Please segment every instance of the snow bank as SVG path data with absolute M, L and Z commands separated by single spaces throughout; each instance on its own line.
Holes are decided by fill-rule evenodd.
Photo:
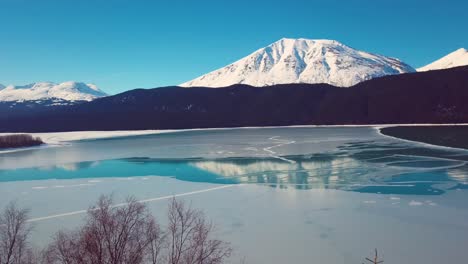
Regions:
M 71 141 L 83 140 L 92 139 L 98 139 L 118 137 L 146 135 L 164 133 L 175 132 L 175 130 L 138 130 L 136 131 L 87 131 L 65 132 L 37 133 L 26 133 L 36 137 L 40 137 L 45 143 L 55 145 L 59 145 Z M 22 134 L 24 133 L 0 133 L 0 135 Z

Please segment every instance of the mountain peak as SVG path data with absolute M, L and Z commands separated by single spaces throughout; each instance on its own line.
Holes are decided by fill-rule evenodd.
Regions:
M 235 84 L 246 84 L 254 86 L 264 86 L 288 83 L 326 83 L 343 87 L 351 86 L 362 81 L 381 76 L 409 72 L 414 72 L 413 68 L 396 59 L 356 50 L 335 40 L 320 39 L 316 40 L 300 38 L 296 39 L 288 38 L 283 38 L 227 66 L 180 85 L 184 87 L 204 86 L 209 87 L 223 87 Z
M 59 99 L 69 101 L 90 101 L 99 97 L 107 96 L 107 94 L 98 89 L 94 84 L 86 84 L 81 82 L 70 81 L 61 83 L 45 82 L 38 82 L 20 86 L 11 85 L 7 86 L 2 89 L 0 84 L 0 101 L 32 101 L 36 100 Z
M 464 48 L 460 48 L 439 59 L 427 65 L 417 69 L 419 71 L 428 71 L 432 70 L 445 69 L 455 67 L 468 65 L 468 51 Z
M 313 43 L 317 43 L 334 44 L 332 43 L 339 44 L 343 44 L 338 41 L 329 39 L 315 39 L 297 38 L 281 38 L 281 39 L 273 43 L 284 42 L 302 42 Z
M 264 48 L 273 47 L 280 47 L 287 48 L 285 47 L 300 49 L 300 50 L 307 49 L 312 46 L 329 45 L 345 46 L 345 45 L 335 40 L 321 39 L 314 39 L 296 38 L 298 39 L 290 38 L 283 38 L 271 44 Z

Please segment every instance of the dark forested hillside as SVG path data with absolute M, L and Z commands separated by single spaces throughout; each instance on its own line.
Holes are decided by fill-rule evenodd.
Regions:
M 148 129 L 165 129 L 219 127 L 330 124 L 437 123 L 453 123 L 468 122 L 468 67 L 451 68 L 453 69 L 388 76 L 367 81 L 349 88 L 339 88 L 324 84 L 290 84 L 265 87 L 254 87 L 243 85 L 236 85 L 222 89 L 166 87 L 145 90 L 138 89 L 84 103 L 67 106 L 46 106 L 27 109 L 21 108 L 21 114 L 9 107 L 0 108 L 0 131 L 25 131 L 29 132 L 42 131 Z

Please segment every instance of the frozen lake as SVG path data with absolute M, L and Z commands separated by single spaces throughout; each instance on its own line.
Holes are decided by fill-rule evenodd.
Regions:
M 70 142 L 60 147 L 40 148 L 0 154 L 0 207 L 13 200 L 30 209 L 34 224 L 33 243 L 43 245 L 59 228 L 72 228 L 80 223 L 83 211 L 102 194 L 113 193 L 118 203 L 130 194 L 146 201 L 156 216 L 165 214 L 168 199 L 174 195 L 191 202 L 194 207 L 202 209 L 216 223 L 219 236 L 232 244 L 235 251 L 231 263 L 239 263 L 244 256 L 247 263 L 308 263 L 312 260 L 327 263 L 359 263 L 377 247 L 382 254 L 386 263 L 433 263 L 465 260 L 464 249 L 468 243 L 468 165 L 468 151 L 438 147 L 398 140 L 380 135 L 376 129 L 370 127 L 312 128 L 296 128 L 233 129 L 179 132 L 163 134 Z

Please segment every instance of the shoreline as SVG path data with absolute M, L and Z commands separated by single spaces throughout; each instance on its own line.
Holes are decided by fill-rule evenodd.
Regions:
M 364 124 L 360 125 L 356 124 L 342 125 L 305 125 L 283 126 L 268 126 L 264 127 L 260 126 L 244 127 L 231 127 L 209 128 L 176 129 L 160 130 L 123 130 L 101 131 L 79 131 L 26 133 L 28 132 L 11 132 L 13 133 L 4 132 L 0 133 L 0 136 L 6 135 L 23 134 L 29 134 L 35 137 L 39 137 L 43 140 L 44 144 L 37 146 L 0 150 L 0 154 L 22 151 L 41 148 L 56 147 L 67 145 L 74 141 L 89 140 L 103 139 L 136 136 L 140 136 L 160 134 L 199 131 L 217 131 L 241 129 L 263 129 L 286 128 L 341 128 L 364 127 L 374 128 L 380 135 L 391 138 L 415 143 L 419 143 L 434 147 L 440 147 L 447 148 L 468 150 L 468 143 L 462 146 L 456 145 L 446 145 L 439 142 L 434 142 L 434 140 L 422 140 L 421 139 L 393 133 L 388 133 L 388 129 L 402 128 L 409 129 L 418 129 L 433 127 L 466 127 L 468 136 L 468 123 L 457 123 L 439 124 L 422 123 L 418 124 Z
M 450 124 L 445 125 L 433 126 L 413 126 L 403 125 L 377 128 L 379 134 L 399 140 L 427 145 L 433 147 L 454 149 L 461 150 L 468 150 L 468 126 L 464 125 L 459 125 L 455 126 Z
M 3 154 L 31 150 L 45 148 L 58 147 L 67 145 L 74 141 L 89 140 L 104 139 L 124 137 L 133 136 L 140 136 L 158 134 L 176 132 L 171 130 L 140 130 L 128 131 L 123 130 L 119 131 L 82 131 L 60 132 L 29 133 L 0 133 L 0 136 L 9 135 L 22 134 L 26 134 L 41 138 L 44 143 L 40 145 L 36 146 L 23 147 L 0 150 L 0 154 Z
M 468 126 L 468 123 L 414 123 L 408 124 L 403 123 L 399 124 L 352 124 L 330 125 L 302 125 L 280 126 L 255 126 L 233 127 L 194 128 L 178 129 L 158 129 L 136 130 L 95 130 L 73 131 L 64 131 L 56 132 L 58 131 L 44 132 L 29 132 L 25 131 L 19 132 L 0 132 L 0 136 L 19 134 L 28 134 L 41 137 L 42 136 L 45 143 L 56 143 L 60 142 L 107 138 L 131 136 L 146 135 L 164 133 L 187 132 L 192 131 L 210 131 L 223 130 L 246 129 L 257 129 L 280 128 L 335 128 L 358 127 L 373 127 L 378 129 L 390 127 L 398 127 L 402 126 L 409 127 L 421 127 L 444 126 Z M 55 141 L 50 139 L 55 138 Z M 53 135 L 59 135 L 57 137 Z

